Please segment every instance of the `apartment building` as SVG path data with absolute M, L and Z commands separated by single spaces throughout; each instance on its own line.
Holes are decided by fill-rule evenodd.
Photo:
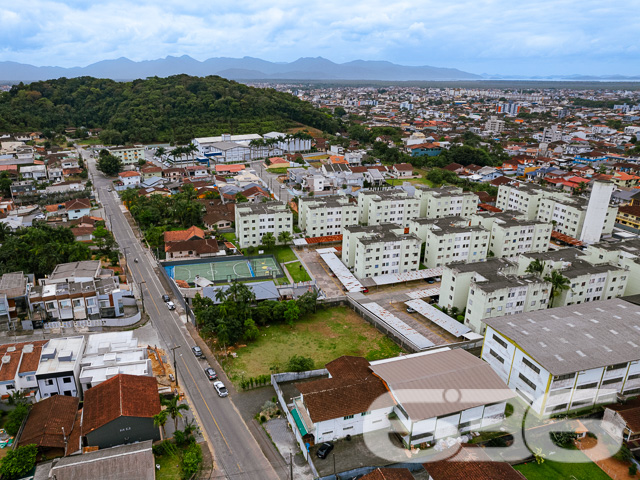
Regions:
M 240 248 L 245 248 L 251 246 L 257 246 L 261 244 L 262 236 L 268 232 L 273 234 L 276 240 L 281 232 L 286 231 L 291 233 L 293 226 L 293 218 L 292 213 L 286 204 L 279 202 L 270 202 L 263 204 L 237 204 L 235 211 L 235 218 L 236 234 L 238 242 Z
M 308 237 L 317 237 L 333 235 L 341 235 L 345 227 L 358 224 L 358 205 L 348 197 L 344 196 L 327 196 L 325 197 L 303 197 L 299 199 L 298 210 L 299 208 L 299 225 Z
M 471 192 L 464 192 L 461 187 L 451 186 L 444 186 L 440 188 L 432 188 L 422 185 L 417 185 L 415 191 L 415 197 L 420 201 L 419 213 L 419 217 L 428 218 L 439 218 L 451 216 L 456 216 L 469 217 L 477 212 L 477 206 L 479 201 L 478 196 Z
M 415 234 L 425 244 L 424 263 L 428 268 L 439 267 L 452 262 L 464 262 L 468 263 L 484 261 L 487 256 L 490 234 L 488 230 L 481 226 L 470 226 L 467 219 L 457 216 L 434 219 L 424 218 L 413 219 L 410 223 L 409 232 Z
M 479 225 L 490 231 L 489 250 L 496 257 L 514 258 L 524 253 L 533 252 L 544 252 L 548 251 L 550 238 L 552 230 L 552 224 L 536 220 L 526 220 L 523 215 L 515 211 L 505 212 L 480 212 L 471 217 L 470 225 Z
M 603 263 L 607 263 L 615 265 L 624 269 L 628 278 L 624 293 L 625 296 L 640 294 L 640 239 L 636 238 L 612 242 L 606 241 L 590 245 L 583 253 L 584 259 L 594 264 Z
M 595 405 L 615 402 L 618 393 L 629 396 L 640 394 L 640 351 L 638 337 L 640 330 L 640 307 L 619 298 L 595 303 L 576 305 L 525 313 L 504 318 L 486 319 L 487 326 L 482 353 L 482 357 L 505 382 L 539 415 L 557 414 L 591 408 Z
M 544 253 L 524 253 L 518 259 L 518 273 L 523 275 L 529 265 L 536 260 L 544 264 L 543 277 L 554 270 L 559 272 L 566 278 L 570 280 L 569 289 L 560 291 L 552 301 L 552 306 L 557 307 L 615 298 L 624 295 L 629 276 L 625 268 L 609 263 L 604 262 L 592 263 L 584 257 L 583 252 L 572 247 Z
M 497 116 L 491 116 L 485 124 L 485 131 L 493 133 L 498 133 L 504 131 L 505 123 L 503 120 L 499 120 Z
M 409 196 L 404 190 L 385 190 L 381 191 L 371 191 L 358 193 L 358 220 L 360 224 L 369 225 L 375 225 L 391 223 L 407 227 L 410 220 L 419 216 L 419 200 Z
M 144 147 L 140 146 L 120 146 L 118 147 L 112 147 L 108 149 L 110 154 L 118 158 L 122 161 L 123 165 L 137 165 L 138 161 L 145 159 L 145 151 Z
M 528 220 L 536 220 L 553 224 L 553 229 L 561 233 L 588 243 L 597 243 L 600 238 L 611 234 L 614 226 L 618 207 L 610 203 L 613 185 L 607 182 L 595 182 L 589 199 L 573 196 L 563 193 L 529 185 L 521 185 L 517 187 L 508 185 L 500 185 L 496 206 L 502 210 L 515 210 L 524 214 Z
M 550 284 L 533 275 L 517 275 L 517 263 L 501 258 L 489 258 L 485 262 L 465 264 L 450 264 L 443 268 L 439 305 L 450 309 L 454 307 L 464 313 L 466 325 L 477 333 L 485 332 L 485 319 L 532 311 L 546 308 L 550 293 Z
M 403 273 L 419 270 L 420 259 L 421 241 L 415 234 L 404 234 L 404 228 L 394 224 L 381 224 L 368 226 L 349 226 L 344 229 L 342 248 L 342 261 L 353 270 L 356 277 L 363 278 L 386 274 Z

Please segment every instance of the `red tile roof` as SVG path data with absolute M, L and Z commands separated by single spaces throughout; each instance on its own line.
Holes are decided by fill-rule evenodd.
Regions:
M 161 408 L 156 378 L 152 377 L 120 374 L 86 391 L 84 401 L 83 412 L 83 434 L 85 435 L 97 429 L 122 416 L 150 418 L 160 412 Z
M 173 242 L 165 244 L 165 252 L 177 252 L 192 251 L 201 255 L 208 253 L 217 253 L 219 249 L 217 241 L 214 239 L 197 239 L 185 241 Z
M 410 471 L 406 468 L 377 468 L 377 469 L 364 476 L 359 479 L 361 480 L 414 480 L 414 477 Z
M 309 237 L 305 238 L 307 244 L 314 244 L 327 243 L 342 242 L 343 235 L 329 235 L 331 236 Z
M 414 167 L 410 164 L 406 163 L 402 163 L 398 164 L 394 164 L 393 167 L 394 168 L 397 170 L 402 171 L 413 171 Z
M 606 408 L 617 412 L 631 432 L 636 433 L 640 432 L 640 399 L 635 399 L 623 404 L 619 404 L 608 405 Z
M 90 200 L 85 198 L 86 199 L 76 199 L 68 201 L 64 203 L 66 209 L 69 210 L 80 209 L 84 209 L 91 208 L 91 202 Z
M 164 232 L 164 243 L 185 241 L 195 239 L 197 238 L 204 239 L 205 235 L 203 230 L 195 226 L 193 226 L 186 230 L 174 231 L 168 231 Z
M 35 444 L 42 448 L 65 448 L 65 435 L 71 434 L 75 423 L 78 410 L 79 398 L 62 395 L 55 395 L 44 399 L 32 406 L 19 441 L 18 446 Z
M 477 480 L 527 480 L 523 475 L 506 462 L 492 461 L 486 453 L 479 447 L 470 445 L 466 445 L 452 458 L 448 458 L 443 460 L 422 464 L 432 480 L 447 480 L 452 479 Z
M 123 172 L 119 173 L 119 177 L 124 178 L 129 177 L 133 177 L 140 176 L 140 173 L 133 171 L 125 171 L 127 172 Z

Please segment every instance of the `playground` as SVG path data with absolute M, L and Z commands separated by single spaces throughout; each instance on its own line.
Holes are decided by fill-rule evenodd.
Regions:
M 170 277 L 176 280 L 181 280 L 191 283 L 195 282 L 196 277 L 204 278 L 216 283 L 225 283 L 235 280 L 244 281 L 258 279 L 269 279 L 285 276 L 273 255 L 262 255 L 253 257 L 237 256 L 230 259 L 206 259 L 206 261 L 189 262 L 175 262 L 165 263 L 164 267 Z

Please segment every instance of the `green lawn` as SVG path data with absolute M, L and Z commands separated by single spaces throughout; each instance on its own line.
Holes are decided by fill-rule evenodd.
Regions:
M 155 464 L 160 465 L 160 469 L 156 469 L 156 480 L 176 480 L 181 478 L 180 464 L 181 460 L 179 454 L 173 455 L 165 454 L 161 456 L 155 456 Z
M 327 363 L 343 355 L 363 356 L 370 360 L 374 360 L 396 356 L 402 351 L 399 347 L 347 307 L 335 307 L 321 310 L 305 319 L 295 323 L 293 327 L 283 324 L 260 328 L 260 334 L 257 340 L 237 349 L 237 358 L 228 360 L 224 367 L 230 379 L 237 385 L 244 378 L 255 377 L 272 373 L 271 366 L 283 371 L 289 358 L 295 354 L 312 358 L 315 362 L 315 368 L 322 368 Z
M 236 238 L 236 234 L 232 232 L 228 232 L 230 233 L 223 233 L 222 235 L 226 240 L 235 244 L 237 240 Z
M 604 480 L 610 480 L 610 477 L 606 474 L 594 463 L 583 463 L 575 464 L 554 462 L 550 460 L 545 460 L 545 462 L 539 465 L 534 461 L 525 464 L 517 465 L 514 468 L 519 471 L 529 480 Z
M 87 139 L 81 140 L 77 140 L 76 143 L 80 145 L 100 145 L 104 143 L 98 138 L 89 138 Z
M 302 282 L 308 281 L 312 280 L 302 265 L 300 261 L 296 261 L 298 262 L 290 263 L 285 265 L 294 282 Z
M 417 178 L 403 179 L 402 178 L 396 179 L 388 179 L 387 181 L 393 186 L 398 185 L 402 185 L 404 181 L 413 184 L 423 184 L 433 188 L 434 184 L 432 182 L 425 178 L 426 170 L 419 169 L 415 169 L 415 174 L 419 174 L 421 178 Z
M 265 251 L 265 253 L 272 254 L 274 255 L 279 263 L 284 263 L 290 261 L 297 260 L 297 258 L 289 245 L 282 245 L 280 246 L 276 246 L 271 249 Z

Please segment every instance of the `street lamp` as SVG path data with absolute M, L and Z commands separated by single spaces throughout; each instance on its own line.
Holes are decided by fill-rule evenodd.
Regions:
M 176 387 L 178 387 L 178 376 L 176 359 L 175 352 L 176 349 L 181 348 L 181 345 L 177 345 L 177 346 L 170 348 L 173 354 L 174 371 L 175 377 Z

